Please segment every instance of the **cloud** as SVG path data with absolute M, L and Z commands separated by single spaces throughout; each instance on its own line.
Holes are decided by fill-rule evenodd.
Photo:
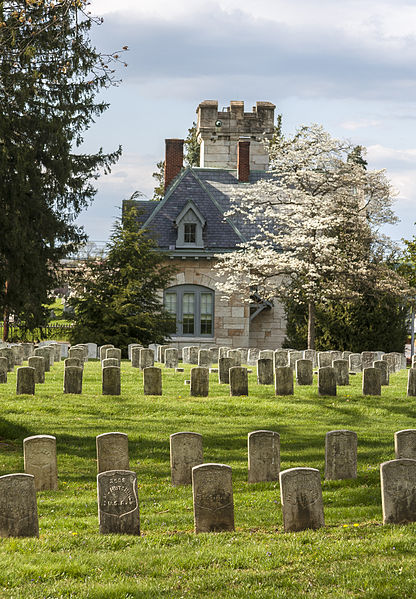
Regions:
M 361 119 L 363 120 L 351 121 L 346 121 L 340 124 L 341 127 L 347 130 L 355 130 L 363 128 L 376 127 L 383 123 L 379 120 L 371 120 Z

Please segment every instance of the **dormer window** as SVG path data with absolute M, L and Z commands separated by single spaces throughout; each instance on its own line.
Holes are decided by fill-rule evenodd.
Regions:
M 176 248 L 190 249 L 191 248 L 204 248 L 203 237 L 203 229 L 206 223 L 205 219 L 200 212 L 194 203 L 190 199 L 176 218 L 175 223 L 177 227 L 177 233 Z

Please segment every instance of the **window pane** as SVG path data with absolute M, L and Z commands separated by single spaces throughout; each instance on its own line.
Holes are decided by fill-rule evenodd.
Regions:
M 212 294 L 205 293 L 201 293 L 200 299 L 201 313 L 201 334 L 212 334 L 212 301 L 213 299 Z
M 185 223 L 184 226 L 184 242 L 187 243 L 195 243 L 196 241 L 196 224 L 194 223 Z
M 183 334 L 194 334 L 195 308 L 195 297 L 193 293 L 183 293 Z
M 167 311 L 171 314 L 176 315 L 176 293 L 166 293 L 165 296 L 165 307 Z

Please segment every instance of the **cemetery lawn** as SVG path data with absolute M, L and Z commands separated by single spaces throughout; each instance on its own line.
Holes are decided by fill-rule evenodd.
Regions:
M 37 385 L 35 397 L 15 395 L 16 375 L 9 372 L 8 383 L 0 385 L 0 475 L 23 471 L 22 439 L 35 434 L 53 434 L 57 439 L 59 490 L 38 492 L 40 539 L 0 538 L 0 599 L 77 598 L 105 599 L 202 598 L 342 598 L 403 599 L 416 597 L 416 524 L 382 526 L 379 463 L 394 458 L 393 432 L 415 427 L 416 401 L 406 397 L 407 371 L 392 375 L 390 387 L 383 387 L 381 398 L 361 396 L 361 375 L 351 376 L 351 386 L 339 388 L 337 398 L 318 398 L 316 380 L 313 387 L 295 387 L 295 397 L 275 397 L 273 386 L 257 386 L 254 370 L 249 377 L 249 397 L 228 397 L 228 386 L 219 386 L 216 374 L 210 374 L 210 397 L 191 398 L 183 380 L 189 378 L 189 365 L 183 373 L 163 372 L 163 397 L 144 397 L 141 372 L 122 362 L 122 395 L 118 397 L 102 396 L 100 364 L 96 361 L 85 364 L 83 395 L 63 395 L 63 362 L 54 366 L 43 385 Z M 300 466 L 319 468 L 323 479 L 325 432 L 347 428 L 358 433 L 358 479 L 349 481 L 322 481 L 326 527 L 317 531 L 283 533 L 278 483 L 247 484 L 247 434 L 260 428 L 280 432 L 281 448 L 281 469 Z M 193 431 L 203 434 L 204 462 L 219 462 L 232 466 L 236 530 L 232 533 L 193 534 L 192 488 L 188 487 L 173 488 L 170 483 L 169 434 L 181 431 Z M 95 436 L 109 431 L 122 431 L 129 436 L 130 467 L 138 476 L 142 537 L 98 534 L 96 486 Z

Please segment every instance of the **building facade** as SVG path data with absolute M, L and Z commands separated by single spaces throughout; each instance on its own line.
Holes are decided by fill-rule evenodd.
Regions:
M 189 345 L 209 346 L 222 345 L 233 347 L 256 347 L 262 349 L 274 349 L 281 346 L 285 336 L 285 320 L 283 308 L 277 301 L 267 302 L 253 294 L 249 303 L 236 295 L 228 299 L 223 299 L 217 287 L 221 277 L 214 268 L 217 255 L 237 249 L 240 244 L 250 240 L 258 231 L 256 225 L 225 214 L 231 209 L 231 199 L 237 189 L 254 183 L 267 175 L 268 159 L 266 141 L 271 139 L 274 133 L 274 105 L 268 102 L 257 102 L 251 113 L 245 113 L 243 102 L 232 102 L 225 110 L 219 111 L 217 101 L 204 101 L 197 108 L 197 134 L 200 145 L 200 167 L 183 167 L 183 140 L 177 139 L 166 140 L 165 170 L 165 196 L 160 202 L 130 201 L 137 209 L 142 225 L 156 241 L 159 247 L 177 267 L 177 273 L 169 287 L 162 292 L 165 307 L 176 317 L 177 328 L 171 342 L 180 348 Z

